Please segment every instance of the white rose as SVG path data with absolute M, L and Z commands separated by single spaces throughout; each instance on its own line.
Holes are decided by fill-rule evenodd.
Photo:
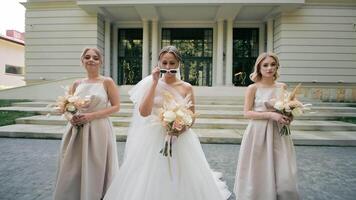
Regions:
M 180 110 L 179 109 L 176 113 L 176 115 L 183 118 L 185 114 L 185 113 Z
M 279 110 L 283 110 L 284 106 L 283 102 L 281 101 L 277 101 L 274 106 L 275 109 Z
M 295 116 L 299 116 L 303 114 L 303 110 L 299 107 L 295 108 L 292 110 L 292 115 Z
M 167 122 L 173 122 L 176 118 L 176 114 L 172 111 L 166 111 L 165 113 L 164 111 L 163 118 L 164 116 L 164 121 Z
M 186 125 L 191 125 L 193 120 L 191 116 L 187 114 L 186 113 L 183 117 L 183 120 Z
M 73 104 L 69 104 L 68 106 L 67 104 L 67 111 L 72 112 L 74 112 L 76 109 L 74 105 Z

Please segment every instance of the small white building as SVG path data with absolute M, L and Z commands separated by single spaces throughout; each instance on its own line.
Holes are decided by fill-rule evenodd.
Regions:
M 266 51 L 274 51 L 279 55 L 282 67 L 280 80 L 292 84 L 301 82 L 311 89 L 304 91 L 305 95 L 323 99 L 356 99 L 356 0 L 350 0 L 192 0 L 28 0 L 24 5 L 26 9 L 26 82 L 34 82 L 79 76 L 83 76 L 84 71 L 80 64 L 79 57 L 83 48 L 87 46 L 99 47 L 105 53 L 105 66 L 102 73 L 111 77 L 120 85 L 134 84 L 149 73 L 152 66 L 157 65 L 157 55 L 161 47 L 169 44 L 176 45 L 182 53 L 184 62 L 182 70 L 183 79 L 197 86 L 245 86 L 249 84 L 248 76 L 259 53 Z
M 13 30 L 8 30 L 6 35 L 0 35 L 0 90 L 2 89 L 16 87 L 25 85 L 24 76 L 25 69 L 24 60 L 25 48 L 25 44 L 23 40 L 23 33 Z

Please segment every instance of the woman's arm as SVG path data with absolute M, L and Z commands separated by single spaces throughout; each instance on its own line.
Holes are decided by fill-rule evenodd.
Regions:
M 152 70 L 152 79 L 153 79 L 151 87 L 150 87 L 143 98 L 143 100 L 140 104 L 139 109 L 141 116 L 145 117 L 150 115 L 152 111 L 152 109 L 154 102 L 154 97 L 156 88 L 158 83 L 160 73 L 160 69 L 161 68 L 157 67 Z
M 192 105 L 189 109 L 195 114 L 195 98 L 193 88 L 190 84 L 186 84 L 189 86 L 187 86 L 188 94 L 190 97 L 190 98 Z M 191 123 L 190 127 L 194 125 L 193 124 L 195 123 L 195 118 L 193 118 L 192 125 Z
M 140 111 L 141 116 L 145 117 L 150 115 L 152 111 L 152 109 L 154 102 L 154 97 L 157 84 L 157 82 L 153 81 L 151 86 L 145 95 L 142 102 L 141 103 L 139 109 L 139 113 Z
M 185 83 L 187 84 L 186 88 L 187 86 L 187 95 L 185 95 L 190 97 L 190 102 L 191 100 L 192 106 L 190 108 L 190 109 L 194 114 L 195 112 L 195 98 L 193 88 L 189 83 Z
M 81 80 L 77 80 L 69 87 L 68 94 L 70 95 L 74 95 L 75 91 L 77 87 L 80 83 Z M 77 115 L 75 115 L 71 118 L 70 122 L 72 125 L 76 125 L 81 123 L 81 121 Z

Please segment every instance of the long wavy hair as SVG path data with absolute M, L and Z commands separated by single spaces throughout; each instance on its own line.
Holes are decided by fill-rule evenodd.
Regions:
M 254 71 L 250 74 L 250 78 L 253 82 L 257 82 L 261 80 L 262 79 L 261 68 L 261 62 L 268 57 L 270 57 L 274 59 L 276 63 L 277 69 L 276 67 L 276 71 L 274 75 L 274 80 L 278 79 L 279 75 L 278 71 L 280 67 L 278 56 L 274 53 L 270 52 L 263 52 L 265 53 L 261 53 L 256 60 L 254 67 Z

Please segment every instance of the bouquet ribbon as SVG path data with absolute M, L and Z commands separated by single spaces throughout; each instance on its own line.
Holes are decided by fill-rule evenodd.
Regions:
M 172 153 L 175 146 L 174 144 L 175 144 L 178 138 L 179 137 L 175 135 L 171 135 L 167 134 L 165 138 L 164 145 L 160 152 L 161 153 L 165 156 L 167 157 L 167 161 L 169 166 L 169 173 L 173 184 L 173 188 L 176 188 L 177 178 L 177 165 L 175 155 Z

